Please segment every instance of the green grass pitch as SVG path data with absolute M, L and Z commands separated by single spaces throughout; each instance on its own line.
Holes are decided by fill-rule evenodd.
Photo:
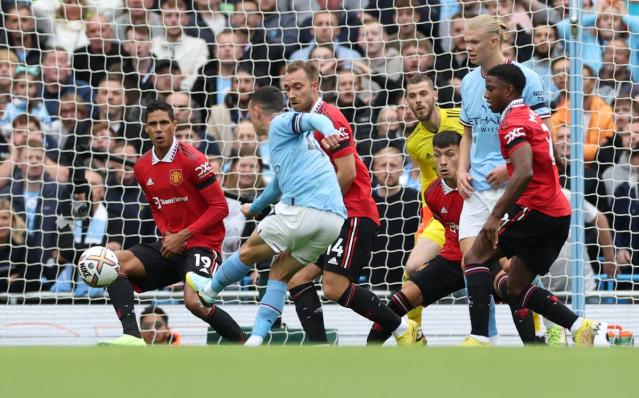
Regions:
M 618 348 L 602 349 L 504 348 L 473 349 L 447 348 L 402 348 L 268 347 L 253 349 L 238 347 L 180 347 L 116 348 L 100 347 L 60 348 L 37 347 L 0 349 L 0 398 L 59 397 L 78 398 L 231 397 L 323 397 L 327 398 L 422 397 L 500 398 L 545 397 L 638 397 L 639 350 Z

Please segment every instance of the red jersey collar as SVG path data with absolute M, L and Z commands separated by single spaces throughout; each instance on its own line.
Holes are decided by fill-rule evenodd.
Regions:
M 309 113 L 318 113 L 324 103 L 323 99 L 320 96 L 311 109 L 311 112 Z
M 160 162 L 169 163 L 173 162 L 174 159 L 177 152 L 178 145 L 178 141 L 174 138 L 171 146 L 169 150 L 165 156 L 161 159 L 158 158 L 155 152 L 155 148 L 152 149 L 152 165 L 155 165 Z
M 525 106 L 524 101 L 522 98 L 518 98 L 520 99 L 513 100 L 504 110 L 501 115 L 501 117 L 502 121 L 504 119 L 506 114 L 512 109 L 516 107 Z

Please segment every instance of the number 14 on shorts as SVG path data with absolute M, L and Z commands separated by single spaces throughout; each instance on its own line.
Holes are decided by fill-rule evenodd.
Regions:
M 328 247 L 326 255 L 329 257 L 328 263 L 333 265 L 337 265 L 342 256 L 344 252 L 343 245 L 343 238 L 339 237 L 333 245 Z M 331 254 L 334 253 L 334 255 Z

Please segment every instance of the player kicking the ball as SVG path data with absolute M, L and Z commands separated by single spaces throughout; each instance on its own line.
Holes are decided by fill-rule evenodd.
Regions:
M 357 285 L 363 267 L 368 265 L 379 222 L 377 206 L 371 195 L 371 180 L 368 170 L 357 153 L 351 127 L 342 113 L 335 107 L 323 101 L 319 94 L 319 73 L 311 62 L 296 61 L 287 66 L 284 84 L 291 107 L 298 112 L 308 112 L 325 115 L 331 120 L 335 129 L 340 130 L 339 145 L 334 149 L 324 150 L 334 166 L 348 216 L 337 239 L 319 259 L 316 264 L 309 264 L 289 281 L 289 291 L 294 302 L 299 319 L 310 341 L 321 344 L 327 343 L 326 333 L 320 300 L 314 286 L 315 279 L 322 275 L 322 287 L 327 298 L 373 321 L 393 327 L 397 318 L 371 291 Z M 322 133 L 315 131 L 315 137 L 319 142 L 323 139 Z
M 121 274 L 108 288 L 109 296 L 123 327 L 123 336 L 115 340 L 101 342 L 102 345 L 145 345 L 139 331 L 134 310 L 133 286 L 137 292 L 150 291 L 184 281 L 187 272 L 191 271 L 209 277 L 216 266 L 225 232 L 223 220 L 228 214 L 227 203 L 221 188 L 206 157 L 189 144 L 179 143 L 174 137 L 177 125 L 172 107 L 164 102 L 156 101 L 148 105 L 145 112 L 145 129 L 154 147 L 142 156 L 134 168 L 135 176 L 151 208 L 154 220 L 163 238 L 158 242 L 137 245 L 127 250 L 115 252 L 119 261 Z M 233 342 L 245 342 L 245 336 L 238 324 L 225 312 L 215 305 L 203 306 L 194 290 L 185 285 L 184 290 L 184 304 L 194 315 L 208 323 L 220 335 Z
M 323 135 L 322 146 L 335 152 L 341 144 L 340 132 L 327 117 L 318 114 L 283 112 L 284 100 L 279 90 L 273 87 L 262 87 L 255 92 L 249 104 L 250 119 L 259 134 L 268 132 L 271 164 L 277 175 L 252 205 L 244 205 L 242 211 L 247 217 L 259 214 L 269 205 L 278 202 L 273 213 L 260 222 L 256 230 L 237 252 L 224 262 L 211 279 L 206 278 L 191 272 L 187 274 L 187 282 L 198 291 L 203 301 L 212 303 L 216 295 L 227 286 L 239 280 L 248 273 L 253 263 L 278 255 L 271 267 L 267 288 L 260 305 L 252 334 L 246 344 L 250 346 L 261 345 L 273 323 L 282 312 L 287 292 L 287 283 L 294 274 L 306 265 L 314 263 L 338 237 L 347 215 L 336 174 L 328 158 L 316 140 L 313 131 L 318 129 Z M 389 319 L 388 326 L 401 344 L 412 344 L 417 340 L 418 328 L 414 322 L 408 322 L 388 310 Z
M 537 276 L 546 274 L 567 239 L 570 225 L 571 208 L 560 188 L 557 168 L 554 161 L 550 133 L 541 119 L 521 98 L 526 84 L 526 76 L 518 66 L 511 64 L 502 64 L 490 69 L 487 74 L 485 96 L 491 110 L 502 115 L 499 127 L 499 141 L 510 179 L 508 186 L 493 208 L 478 237 L 465 257 L 465 267 L 472 331 L 462 345 L 467 346 L 487 345 L 488 336 L 488 304 L 492 289 L 504 300 L 520 308 L 529 308 L 564 328 L 570 329 L 577 345 L 592 346 L 601 325 L 597 322 L 577 316 L 549 291 L 531 284 Z M 494 265 L 494 261 L 504 255 L 511 259 L 507 275 L 499 266 Z

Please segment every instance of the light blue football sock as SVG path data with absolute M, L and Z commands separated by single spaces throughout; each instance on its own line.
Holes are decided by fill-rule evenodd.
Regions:
M 253 335 L 265 338 L 277 318 L 281 315 L 285 302 L 288 288 L 287 283 L 277 280 L 268 280 L 266 291 L 261 301 L 257 314 L 252 334 Z
M 491 337 L 497 336 L 498 334 L 497 326 L 496 321 L 496 308 L 494 300 L 495 299 L 491 296 L 490 302 L 489 313 L 489 321 L 488 336 Z
M 225 261 L 222 264 L 217 270 L 211 280 L 210 285 L 211 289 L 218 293 L 222 291 L 226 287 L 231 284 L 240 281 L 251 269 L 251 267 L 242 263 L 239 257 L 239 252 L 235 252 Z

